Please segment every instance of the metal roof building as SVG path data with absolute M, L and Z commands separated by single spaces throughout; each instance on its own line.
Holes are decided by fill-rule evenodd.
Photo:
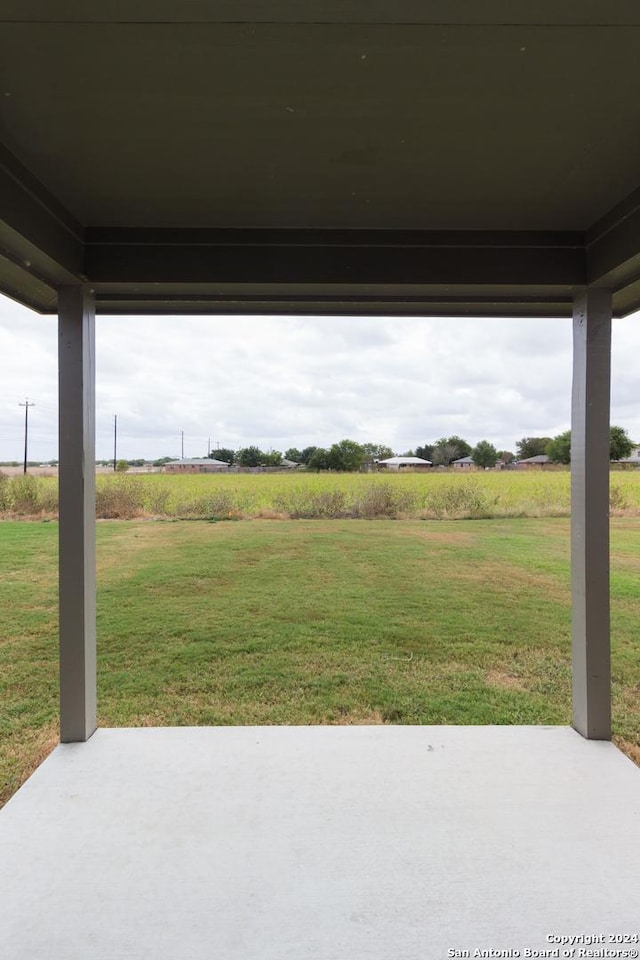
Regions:
M 184 458 L 169 461 L 165 464 L 163 469 L 168 472 L 185 472 L 194 471 L 198 472 L 213 471 L 218 471 L 230 468 L 227 462 L 218 460 L 213 458 Z
M 395 456 L 387 459 L 377 461 L 378 466 L 384 466 L 391 469 L 412 468 L 422 468 L 432 466 L 432 462 L 423 458 L 411 456 Z

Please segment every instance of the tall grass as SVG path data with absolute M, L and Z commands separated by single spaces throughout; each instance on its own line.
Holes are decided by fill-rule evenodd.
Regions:
M 462 476 L 449 473 L 390 475 L 343 474 L 195 475 L 180 477 L 160 475 L 99 475 L 96 490 L 96 516 L 102 519 L 167 518 L 220 520 L 261 518 L 276 519 L 470 519 L 524 517 L 567 517 L 570 513 L 570 474 L 566 471 L 479 473 Z M 54 518 L 57 513 L 57 483 L 55 478 L 19 477 L 11 479 L 0 474 L 0 518 Z M 640 471 L 612 473 L 610 499 L 612 516 L 640 516 Z

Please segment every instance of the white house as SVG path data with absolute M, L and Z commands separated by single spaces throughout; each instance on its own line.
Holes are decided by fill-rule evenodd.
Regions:
M 186 458 L 169 461 L 163 468 L 165 473 L 202 473 L 221 472 L 229 469 L 229 464 L 223 461 L 211 458 Z
M 429 468 L 432 466 L 432 462 L 422 458 L 413 456 L 396 456 L 383 460 L 377 461 L 377 467 L 394 471 L 407 470 L 411 470 Z

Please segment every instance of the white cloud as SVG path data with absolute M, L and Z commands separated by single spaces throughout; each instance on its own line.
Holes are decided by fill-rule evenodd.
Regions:
M 180 431 L 185 433 L 185 454 L 195 456 L 205 454 L 208 444 L 235 447 L 254 444 L 266 449 L 329 444 L 345 437 L 387 443 L 397 452 L 457 432 L 473 443 L 485 437 L 501 448 L 514 449 L 516 440 L 525 435 L 553 435 L 569 427 L 571 378 L 571 324 L 569 320 L 307 317 L 101 317 L 97 317 L 97 455 L 104 459 L 112 454 L 113 415 L 118 413 L 119 451 L 122 457 L 180 455 Z M 0 460 L 22 459 L 24 410 L 17 405 L 27 396 L 37 404 L 30 413 L 30 458 L 47 460 L 57 454 L 57 330 L 55 317 L 41 317 L 0 297 Z M 640 332 L 636 316 L 614 322 L 612 418 L 640 440 L 640 411 L 637 404 L 637 360 Z

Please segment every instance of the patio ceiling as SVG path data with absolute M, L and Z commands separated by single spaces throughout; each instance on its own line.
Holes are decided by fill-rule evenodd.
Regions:
M 97 312 L 320 313 L 570 315 L 576 290 L 588 283 L 612 288 L 615 316 L 640 308 L 640 9 L 634 0 L 485 0 L 382 0 L 378 2 L 299 0 L 106 0 L 94 5 L 72 0 L 0 0 L 0 291 L 43 312 L 56 312 L 58 286 L 87 281 L 96 292 Z

